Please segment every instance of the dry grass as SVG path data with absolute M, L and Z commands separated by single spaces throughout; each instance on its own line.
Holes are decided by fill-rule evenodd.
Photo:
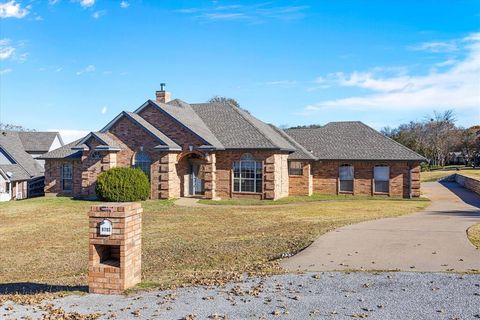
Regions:
M 164 287 L 230 278 L 244 271 L 269 272 L 272 266 L 270 262 L 285 253 L 294 253 L 308 245 L 319 235 L 339 226 L 372 219 L 402 215 L 423 209 L 430 202 L 421 200 L 401 201 L 379 200 L 359 200 L 355 201 L 333 201 L 291 204 L 283 206 L 241 207 L 216 206 L 189 208 L 173 206 L 171 201 L 144 201 L 143 250 L 143 286 Z M 62 198 L 39 198 L 0 204 L 0 241 L 2 248 L 0 252 L 0 283 L 29 282 L 55 284 L 86 284 L 87 258 L 87 213 L 92 202 L 78 201 Z
M 478 224 L 471 226 L 467 231 L 467 232 L 469 240 L 473 243 L 473 245 L 477 247 L 477 249 L 480 249 L 480 224 Z
M 457 173 L 474 178 L 480 179 L 480 169 L 465 168 L 463 169 L 458 171 L 454 169 L 444 170 L 438 170 L 426 172 L 421 172 L 421 181 L 424 182 L 438 181 L 438 180 L 450 175 Z

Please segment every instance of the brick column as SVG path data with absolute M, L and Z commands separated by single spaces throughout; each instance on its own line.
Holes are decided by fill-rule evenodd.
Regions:
M 167 199 L 176 198 L 180 197 L 180 181 L 177 172 L 176 168 L 177 160 L 177 153 L 168 153 L 160 158 L 160 164 L 159 173 L 160 171 L 159 180 L 159 194 L 161 199 Z
M 275 198 L 275 160 L 274 155 L 272 155 L 265 159 L 264 164 L 264 198 L 274 200 Z
M 211 153 L 208 158 L 208 162 L 204 165 L 205 171 L 204 185 L 205 191 L 205 198 L 210 199 L 218 199 L 216 195 L 216 153 Z
M 125 290 L 134 286 L 141 281 L 141 213 L 144 211 L 139 203 L 107 203 L 99 205 L 93 205 L 89 214 L 89 249 L 88 278 L 89 292 L 103 294 L 120 294 Z M 101 235 L 100 226 L 106 221 L 111 226 L 109 234 Z

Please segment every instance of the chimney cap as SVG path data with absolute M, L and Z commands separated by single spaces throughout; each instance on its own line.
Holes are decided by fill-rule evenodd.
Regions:
M 165 91 L 165 89 L 164 89 L 166 85 L 165 83 L 160 83 L 160 91 Z

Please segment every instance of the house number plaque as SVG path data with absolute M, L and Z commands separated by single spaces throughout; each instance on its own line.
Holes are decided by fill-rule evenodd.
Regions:
M 99 223 L 99 234 L 102 236 L 108 236 L 112 235 L 112 224 L 110 220 L 105 219 Z

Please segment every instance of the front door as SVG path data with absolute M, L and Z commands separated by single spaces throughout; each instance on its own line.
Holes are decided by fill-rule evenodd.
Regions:
M 204 193 L 204 183 L 202 178 L 201 168 L 199 164 L 191 164 L 191 172 L 190 177 L 191 175 L 190 188 L 190 195 L 203 195 Z

